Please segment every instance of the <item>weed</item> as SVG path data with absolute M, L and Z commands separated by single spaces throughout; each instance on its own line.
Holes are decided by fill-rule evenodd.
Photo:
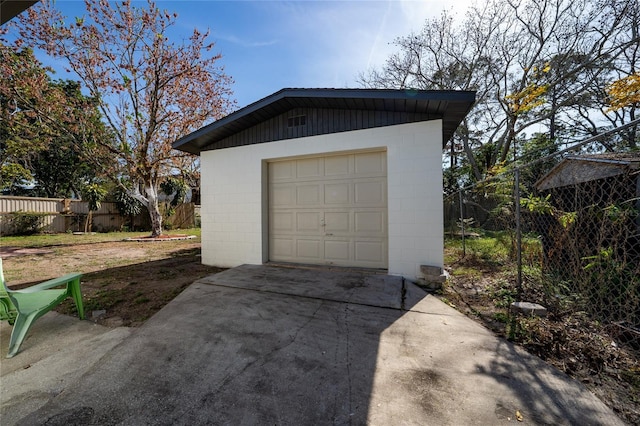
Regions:
M 441 300 L 441 301 L 451 307 L 456 308 L 455 304 L 448 299 L 449 298 L 443 297 L 439 299 Z
M 479 278 L 482 276 L 482 272 L 476 268 L 469 267 L 463 266 L 459 266 L 452 270 L 451 274 L 454 276 L 462 276 Z
M 496 312 L 495 314 L 494 312 L 493 319 L 496 321 L 502 323 L 507 324 L 509 320 L 509 316 L 507 313 L 503 312 Z
M 100 290 L 92 297 L 87 297 L 84 303 L 85 307 L 85 310 L 89 312 L 93 310 L 107 310 L 120 303 L 126 300 L 126 290 L 120 289 L 106 289 Z
M 501 308 L 508 308 L 512 303 L 516 301 L 517 295 L 517 289 L 511 284 L 505 280 L 499 280 L 494 284 L 487 286 L 486 290 L 488 295 L 493 301 L 496 307 Z

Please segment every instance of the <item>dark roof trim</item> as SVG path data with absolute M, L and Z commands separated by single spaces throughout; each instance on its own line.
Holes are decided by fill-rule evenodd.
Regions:
M 4 24 L 21 13 L 25 10 L 39 1 L 37 0 L 0 0 L 0 25 Z
M 475 91 L 430 91 L 379 89 L 294 89 L 288 88 L 279 91 L 245 107 L 180 139 L 173 143 L 173 148 L 192 153 L 199 154 L 204 148 L 232 135 L 292 109 L 301 107 L 385 111 L 419 113 L 429 113 L 431 117 L 443 118 L 443 145 L 452 137 L 456 129 L 475 103 Z
M 608 163 L 626 165 L 631 165 L 640 164 L 640 153 L 604 153 L 602 154 L 588 154 L 581 156 L 569 156 L 565 159 L 569 160 L 584 161 L 598 163 Z

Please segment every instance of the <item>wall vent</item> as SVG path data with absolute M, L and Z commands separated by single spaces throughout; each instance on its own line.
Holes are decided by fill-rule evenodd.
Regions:
M 288 126 L 289 128 L 302 126 L 306 125 L 306 115 L 299 115 L 301 116 L 289 117 L 288 120 Z

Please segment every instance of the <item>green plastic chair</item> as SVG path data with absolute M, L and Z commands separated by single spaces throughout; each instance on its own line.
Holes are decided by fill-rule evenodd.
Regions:
M 55 307 L 68 297 L 73 297 L 78 313 L 80 319 L 84 319 L 84 311 L 80 286 L 81 273 L 72 273 L 26 288 L 18 290 L 12 290 L 7 287 L 4 278 L 2 268 L 2 261 L 0 257 L 0 280 L 3 284 L 0 288 L 0 320 L 8 320 L 9 324 L 13 325 L 7 358 L 11 358 L 16 355 L 30 327 L 34 321 Z M 65 288 L 53 288 L 63 286 Z

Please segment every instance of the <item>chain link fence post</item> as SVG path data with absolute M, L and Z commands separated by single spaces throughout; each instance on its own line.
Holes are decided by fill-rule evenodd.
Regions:
M 465 229 L 465 221 L 464 208 L 463 195 L 463 191 L 461 188 L 459 191 L 459 198 L 460 218 L 462 239 L 461 242 L 462 242 L 463 258 L 466 257 L 466 252 Z
M 516 168 L 514 172 L 514 194 L 516 235 L 516 251 L 517 273 L 517 296 L 520 301 L 522 298 L 522 237 L 521 216 L 520 193 L 520 169 Z

